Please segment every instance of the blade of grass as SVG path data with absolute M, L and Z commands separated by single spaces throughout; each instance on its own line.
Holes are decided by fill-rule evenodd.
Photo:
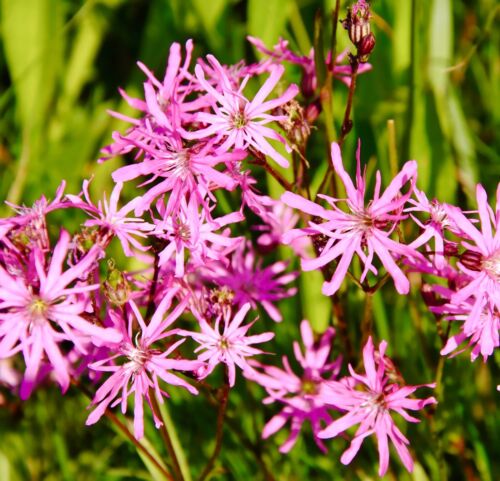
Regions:
M 184 481 L 192 481 L 192 478 L 186 454 L 182 446 L 176 429 L 170 414 L 167 404 L 165 403 L 158 403 L 161 418 L 165 426 L 169 433 L 172 447 L 175 452 Z

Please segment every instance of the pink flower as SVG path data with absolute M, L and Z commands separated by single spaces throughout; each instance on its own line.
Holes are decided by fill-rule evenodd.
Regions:
M 381 342 L 377 353 L 375 353 L 371 336 L 363 349 L 363 355 L 365 375 L 356 374 L 349 364 L 351 377 L 341 381 L 333 381 L 326 384 L 322 392 L 322 398 L 325 403 L 333 406 L 337 409 L 346 412 L 343 416 L 332 423 L 318 434 L 321 439 L 336 437 L 358 423 L 359 427 L 348 449 L 343 454 L 340 461 L 344 464 L 349 464 L 358 452 L 365 438 L 373 433 L 377 438 L 379 457 L 379 475 L 383 476 L 387 471 L 389 460 L 388 439 L 392 441 L 401 460 L 408 471 L 413 471 L 413 461 L 407 446 L 410 442 L 399 430 L 391 416 L 391 411 L 395 411 L 409 422 L 419 422 L 419 420 L 409 415 L 405 410 L 419 410 L 427 405 L 437 403 L 434 397 L 423 399 L 408 398 L 420 387 L 435 387 L 431 384 L 412 386 L 400 386 L 392 382 L 387 369 L 393 364 L 385 357 L 386 341 Z
M 495 311 L 500 311 L 500 183 L 497 189 L 497 203 L 495 213 L 489 205 L 486 192 L 481 185 L 477 185 L 476 193 L 481 229 L 480 231 L 456 206 L 446 206 L 446 211 L 449 217 L 461 232 L 462 246 L 467 250 L 460 256 L 459 269 L 469 277 L 470 281 L 455 292 L 450 299 L 453 304 L 459 305 L 464 301 L 471 299 L 473 304 L 463 326 L 463 331 L 466 336 L 470 336 L 481 329 L 483 312 L 485 308 Z
M 75 265 L 63 272 L 63 264 L 69 248 L 70 235 L 62 230 L 59 241 L 55 247 L 49 264 L 46 269 L 44 256 L 40 250 L 35 249 L 33 261 L 38 283 L 29 283 L 23 278 L 12 276 L 0 265 L 0 358 L 6 358 L 22 350 L 26 365 L 26 369 L 20 391 L 21 398 L 26 399 L 31 394 L 45 353 L 54 371 L 55 377 L 64 392 L 68 387 L 70 380 L 69 365 L 58 345 L 63 340 L 71 341 L 81 353 L 87 353 L 80 336 L 89 337 L 96 346 L 108 342 L 118 342 L 121 338 L 120 334 L 113 329 L 100 327 L 89 322 L 82 316 L 88 309 L 87 292 L 97 289 L 99 285 L 90 285 L 76 281 L 91 268 L 100 252 L 100 248 L 95 246 Z M 75 282 L 74 287 L 68 286 Z
M 148 79 L 144 84 L 144 100 L 132 98 L 120 89 L 120 93 L 130 106 L 145 113 L 143 119 L 135 119 L 119 113 L 110 111 L 110 114 L 119 119 L 133 124 L 124 137 L 115 132 L 113 136 L 116 142 L 104 148 L 103 152 L 112 156 L 124 154 L 131 151 L 135 146 L 135 142 L 148 142 L 152 133 L 159 135 L 168 132 L 172 133 L 180 126 L 183 119 L 183 114 L 186 109 L 183 104 L 186 95 L 190 93 L 192 88 L 182 84 L 190 76 L 187 71 L 191 58 L 193 47 L 193 42 L 189 39 L 186 43 L 186 59 L 181 67 L 181 48 L 179 43 L 173 43 L 170 48 L 167 68 L 162 83 L 154 75 L 142 62 L 138 62 L 138 66 L 146 75 Z M 102 157 L 101 161 L 107 159 Z
M 134 238 L 139 237 L 146 238 L 148 232 L 154 229 L 154 225 L 144 222 L 142 218 L 127 217 L 127 215 L 135 209 L 137 204 L 142 200 L 138 196 L 119 209 L 118 202 L 123 185 L 121 182 L 116 184 L 108 201 L 105 194 L 102 202 L 98 201 L 97 207 L 92 203 L 88 189 L 90 182 L 86 179 L 83 183 L 83 194 L 85 198 L 85 203 L 79 196 L 69 195 L 66 197 L 71 201 L 73 206 L 84 210 L 90 214 L 93 219 L 85 221 L 84 226 L 97 226 L 103 229 L 105 236 L 104 243 L 109 242 L 114 235 L 120 240 L 125 255 L 130 257 L 135 255 L 130 245 L 144 252 L 149 249 Z
M 223 262 L 227 254 L 235 249 L 240 242 L 242 238 L 230 238 L 227 231 L 220 234 L 214 232 L 229 224 L 241 221 L 245 217 L 239 212 L 234 212 L 215 219 L 207 219 L 206 210 L 200 210 L 196 197 L 192 196 L 188 204 L 183 198 L 178 214 L 174 216 L 167 216 L 161 205 L 159 211 L 161 219 L 154 219 L 156 227 L 152 234 L 165 241 L 165 248 L 159 253 L 160 267 L 174 256 L 176 262 L 175 275 L 181 278 L 184 274 L 185 256 L 188 252 L 193 260 L 203 265 L 207 259 L 219 260 Z
M 345 186 L 347 196 L 346 202 L 347 212 L 336 206 L 341 201 L 325 195 L 319 196 L 327 201 L 331 209 L 327 209 L 294 193 L 285 192 L 281 199 L 286 204 L 314 216 L 326 220 L 321 224 L 311 220 L 306 229 L 294 229 L 285 234 L 283 240 L 287 244 L 304 235 L 323 235 L 327 241 L 316 259 L 302 259 L 302 269 L 307 271 L 320 268 L 341 257 L 331 280 L 323 284 L 322 292 L 326 295 L 333 295 L 339 288 L 356 253 L 365 266 L 360 281 L 363 282 L 369 270 L 377 275 L 377 269 L 372 265 L 375 253 L 394 281 L 397 291 L 402 294 L 409 293 L 409 282 L 393 257 L 405 256 L 420 258 L 420 254 L 413 249 L 390 238 L 400 220 L 405 218 L 402 211 L 416 181 L 417 163 L 411 160 L 405 164 L 400 172 L 391 182 L 385 191 L 380 196 L 381 180 L 380 172 L 377 170 L 374 198 L 367 203 L 365 199 L 366 189 L 365 173 L 361 174 L 360 159 L 360 149 L 358 145 L 356 183 L 355 187 L 343 166 L 339 146 L 333 142 L 331 151 L 333 168 Z M 401 194 L 401 189 L 408 184 L 409 188 L 407 194 Z
M 198 356 L 198 361 L 207 362 L 206 369 L 202 376 L 203 379 L 210 374 L 219 363 L 227 365 L 229 385 L 234 387 L 236 375 L 236 365 L 246 372 L 253 370 L 246 360 L 247 357 L 263 353 L 265 352 L 251 345 L 269 341 L 274 337 L 274 333 L 268 332 L 256 335 L 247 336 L 247 332 L 251 328 L 255 321 L 243 326 L 241 325 L 246 315 L 251 308 L 250 302 L 243 305 L 232 319 L 230 311 L 225 311 L 215 320 L 215 326 L 211 327 L 203 317 L 198 316 L 201 332 L 179 331 L 180 334 L 192 337 L 200 345 L 194 352 L 203 351 Z M 223 324 L 221 333 L 221 320 Z
M 167 206 L 167 214 L 169 215 L 178 209 L 182 197 L 193 194 L 198 196 L 200 202 L 207 193 L 216 188 L 231 190 L 235 187 L 236 183 L 228 174 L 216 169 L 218 165 L 241 160 L 247 155 L 244 151 L 237 151 L 229 153 L 214 154 L 212 145 L 197 146 L 186 148 L 178 134 L 170 132 L 162 136 L 151 135 L 150 145 L 138 141 L 130 140 L 131 143 L 144 152 L 144 157 L 141 162 L 119 168 L 112 174 L 114 182 L 121 182 L 128 181 L 143 175 L 151 175 L 150 179 L 143 185 L 147 185 L 160 178 L 159 182 L 149 188 L 146 192 L 137 202 L 136 212 L 139 216 L 150 206 L 155 199 L 167 193 L 171 194 Z
M 198 394 L 197 390 L 170 370 L 191 371 L 198 369 L 202 363 L 196 361 L 167 358 L 184 342 L 183 338 L 163 350 L 153 346 L 158 341 L 163 340 L 176 333 L 176 330 L 167 330 L 185 310 L 189 298 L 185 297 L 167 316 L 174 296 L 178 294 L 178 289 L 172 289 L 160 303 L 147 326 L 135 303 L 130 300 L 126 323 L 117 313 L 112 312 L 115 322 L 120 326 L 123 333 L 123 341 L 114 348 L 112 356 L 91 364 L 90 369 L 113 373 L 98 389 L 92 402 L 94 409 L 88 417 L 86 424 L 91 425 L 97 422 L 109 407 L 120 403 L 122 412 L 126 413 L 128 397 L 134 393 L 134 435 L 138 440 L 144 436 L 144 398 L 148 402 L 154 417 L 156 428 L 163 424 L 153 409 L 151 402 L 151 395 L 155 395 L 159 401 L 163 403 L 163 397 L 169 395 L 160 387 L 159 379 L 168 385 L 183 387 L 192 394 Z M 134 333 L 134 325 L 139 329 Z
M 301 88 L 302 92 L 305 96 L 309 96 L 313 94 L 317 87 L 316 67 L 314 55 L 314 49 L 311 49 L 308 55 L 299 55 L 290 50 L 287 40 L 280 38 L 278 42 L 272 50 L 268 49 L 260 39 L 251 36 L 247 36 L 247 40 L 251 43 L 262 53 L 269 57 L 258 64 L 247 67 L 248 71 L 254 74 L 259 74 L 272 69 L 274 65 L 281 64 L 285 61 L 300 66 L 303 70 L 303 75 Z M 332 55 L 329 51 L 326 60 L 326 65 L 336 78 L 340 80 L 348 86 L 350 86 L 352 70 L 349 64 L 340 65 L 347 58 L 348 48 L 335 58 L 335 62 L 332 62 Z M 371 63 L 363 63 L 359 65 L 358 74 L 363 73 L 372 69 Z
M 426 244 L 432 239 L 434 239 L 434 247 L 432 251 L 432 257 L 438 269 L 443 269 L 446 263 L 445 258 L 445 240 L 444 235 L 445 229 L 453 229 L 444 205 L 435 199 L 429 201 L 425 193 L 414 187 L 413 192 L 417 200 L 411 199 L 407 201 L 414 206 L 405 209 L 406 212 L 423 212 L 428 214 L 429 218 L 424 222 L 419 221 L 414 215 L 411 216 L 417 225 L 422 228 L 422 233 L 409 246 L 415 249 Z
M 196 66 L 195 71 L 198 82 L 210 95 L 214 113 L 202 112 L 196 114 L 195 120 L 209 125 L 207 127 L 183 133 L 187 139 L 205 139 L 216 134 L 216 142 L 222 142 L 217 148 L 217 153 L 226 152 L 232 147 L 243 150 L 253 147 L 264 154 L 269 156 L 282 167 L 288 167 L 289 163 L 265 138 L 270 138 L 286 144 L 285 140 L 274 130 L 266 126 L 269 122 L 282 120 L 286 117 L 267 113 L 291 100 L 298 92 L 297 85 L 292 85 L 278 98 L 271 100 L 265 101 L 284 73 L 284 69 L 281 65 L 273 68 L 269 77 L 251 101 L 242 95 L 242 91 L 250 77 L 245 78 L 238 89 L 234 88 L 231 81 L 226 72 L 215 57 L 208 55 L 207 59 L 219 77 L 218 89 L 214 88 L 206 79 L 203 69 L 200 65 Z
M 283 243 L 283 237 L 287 232 L 295 227 L 299 220 L 299 215 L 281 201 L 273 201 L 269 208 L 261 211 L 261 218 L 267 224 L 255 226 L 254 229 L 263 232 L 257 240 L 257 244 L 265 251 L 275 248 Z M 302 257 L 310 257 L 308 250 L 311 246 L 310 240 L 304 236 L 291 241 L 290 246 L 296 254 Z
M 256 370 L 245 375 L 249 378 L 260 384 L 267 390 L 269 397 L 263 401 L 267 404 L 278 402 L 284 405 L 281 411 L 267 422 L 262 433 L 264 440 L 281 429 L 290 421 L 291 430 L 288 438 L 280 448 L 280 452 L 285 453 L 291 450 L 297 440 L 304 422 L 310 421 L 315 442 L 322 451 L 326 452 L 326 448 L 322 441 L 317 435 L 322 429 L 321 421 L 328 423 L 332 421 L 325 404 L 319 395 L 324 383 L 337 377 L 340 371 L 341 357 L 330 363 L 329 360 L 334 332 L 334 328 L 328 328 L 316 343 L 309 321 L 303 320 L 300 326 L 304 348 L 304 354 L 296 341 L 294 345 L 294 354 L 302 370 L 300 377 L 294 373 L 287 357 L 283 356 L 283 369 L 254 362 L 250 363 Z
M 204 269 L 205 279 L 229 290 L 234 294 L 234 304 L 240 307 L 249 302 L 254 310 L 260 304 L 274 321 L 279 322 L 283 319 L 280 312 L 273 302 L 292 296 L 297 292 L 296 288 L 287 288 L 283 287 L 297 278 L 298 272 L 284 273 L 289 263 L 280 261 L 262 268 L 262 258 L 257 258 L 250 243 L 241 243 L 232 254 L 230 263 L 227 267 L 220 264 L 210 264 Z
M 471 361 L 474 361 L 480 354 L 485 362 L 494 352 L 494 350 L 500 346 L 500 311 L 490 305 L 485 301 L 472 330 L 465 332 L 463 323 L 459 332 L 449 338 L 446 344 L 441 351 L 442 356 L 450 354 L 456 355 L 465 350 L 465 347 L 457 351 L 461 344 L 467 341 L 467 346 L 472 346 L 471 355 Z M 444 319 L 448 321 L 455 321 L 465 323 L 473 311 L 475 302 L 472 298 L 457 305 L 450 303 L 445 304 L 441 306 L 435 306 L 431 307 L 432 312 L 444 315 Z M 448 291 L 450 297 L 453 296 L 453 292 L 440 286 L 434 286 L 434 290 L 439 292 Z
M 6 218 L 0 218 L 0 241 L 5 240 L 8 233 L 20 230 L 28 237 L 32 246 L 36 245 L 40 250 L 47 251 L 50 247 L 46 224 L 46 215 L 51 212 L 60 208 L 64 208 L 69 207 L 69 204 L 62 200 L 67 182 L 62 181 L 58 188 L 54 199 L 50 202 L 44 195 L 39 199 L 30 208 L 24 205 L 20 206 L 7 202 L 5 203 L 11 207 L 18 215 Z

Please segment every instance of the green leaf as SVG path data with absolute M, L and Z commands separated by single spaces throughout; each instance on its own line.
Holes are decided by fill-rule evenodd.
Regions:
M 18 103 L 18 112 L 21 123 L 24 127 L 41 127 L 45 115 L 56 84 L 56 75 L 62 59 L 61 55 L 62 51 L 61 33 L 63 25 L 63 3 L 57 0 L 29 0 L 19 1 L 1 0 L 1 25 L 3 42 L 7 63 Z
M 63 91 L 60 99 L 60 104 L 66 111 L 71 108 L 75 101 L 78 97 L 84 85 L 94 74 L 93 67 L 98 50 L 100 48 L 107 25 L 102 14 L 95 9 L 89 9 L 80 17 L 76 27 L 76 33 L 72 45 L 68 63 L 64 71 L 63 84 Z
M 303 307 L 303 317 L 309 320 L 313 329 L 317 332 L 324 332 L 330 323 L 331 313 L 331 301 L 329 297 L 325 296 L 321 293 L 321 288 L 324 280 L 321 271 L 311 271 L 307 272 L 302 272 L 300 278 L 300 286 L 299 290 L 301 298 L 301 302 Z
M 326 67 L 324 49 L 324 33 L 323 18 L 322 14 L 320 10 L 318 10 L 315 17 L 314 28 L 314 53 L 318 86 L 321 89 L 325 83 L 326 77 Z
M 249 0 L 247 9 L 248 21 L 247 29 L 250 35 L 260 38 L 266 46 L 271 46 L 277 43 L 279 37 L 284 35 L 289 13 L 290 2 L 287 0 Z
M 450 0 L 433 0 L 432 5 L 429 33 L 429 57 L 428 70 L 429 80 L 436 94 L 441 97 L 447 94 L 449 83 L 449 73 L 447 69 L 451 64 L 452 60 L 453 42 L 452 8 Z
M 183 476 L 185 481 L 192 481 L 191 473 L 185 452 L 182 447 L 174 424 L 170 415 L 169 410 L 165 402 L 163 403 L 158 403 L 160 409 L 161 417 L 169 434 L 172 444 L 174 450 Z
M 453 88 L 447 98 L 451 128 L 452 142 L 456 153 L 458 173 L 458 178 L 465 192 L 471 197 L 475 197 L 475 187 L 478 180 L 478 171 L 475 147 L 470 129 L 467 122 L 463 109 L 458 97 L 457 91 Z
M 62 62 L 62 53 L 63 3 L 56 0 L 28 0 L 20 2 L 1 0 L 1 29 L 6 60 L 17 102 L 17 118 L 22 130 L 22 151 L 18 162 L 16 175 L 9 190 L 8 199 L 16 204 L 20 199 L 32 160 L 38 158 L 46 125 L 48 109 L 55 90 L 58 70 Z
M 227 0 L 210 0 L 210 8 L 207 8 L 207 2 L 204 0 L 191 0 L 192 5 L 197 13 L 200 20 L 207 33 L 211 33 L 215 30 L 216 26 L 222 15 L 224 10 L 227 5 Z M 210 34 L 207 38 L 210 39 Z

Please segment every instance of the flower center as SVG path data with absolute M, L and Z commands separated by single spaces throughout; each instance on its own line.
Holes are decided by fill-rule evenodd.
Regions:
M 236 113 L 232 116 L 232 122 L 233 126 L 237 129 L 241 129 L 245 127 L 247 125 L 248 121 L 244 113 L 244 112 L 241 111 Z
M 177 226 L 176 233 L 176 237 L 181 240 L 185 242 L 189 241 L 191 234 L 189 226 L 185 223 L 181 222 L 179 222 Z
M 495 281 L 500 281 L 500 250 L 498 250 L 490 256 L 482 261 L 482 269 L 486 271 Z
M 185 179 L 189 173 L 190 169 L 190 155 L 188 151 L 182 150 L 183 151 L 173 153 L 171 157 L 166 161 L 167 169 L 173 176 L 178 178 Z
M 312 380 L 306 378 L 302 380 L 301 389 L 303 394 L 306 394 L 313 395 L 317 393 L 317 386 L 315 382 Z
M 146 362 L 150 359 L 151 355 L 150 351 L 139 348 L 132 348 L 127 354 L 128 357 L 133 364 L 133 369 L 135 373 L 142 371 Z
M 376 410 L 377 414 L 384 411 L 387 409 L 387 405 L 385 399 L 384 393 L 379 393 L 371 392 L 367 397 L 366 401 L 361 404 L 361 407 L 366 409 L 371 412 Z
M 45 301 L 38 297 L 34 297 L 31 302 L 28 306 L 28 310 L 33 322 L 38 322 L 45 319 L 46 315 L 49 305 Z
M 223 350 L 225 350 L 229 349 L 230 345 L 229 340 L 225 337 L 224 336 L 220 338 L 219 343 L 219 348 Z

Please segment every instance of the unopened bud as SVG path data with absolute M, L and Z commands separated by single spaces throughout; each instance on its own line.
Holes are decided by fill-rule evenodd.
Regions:
M 432 285 L 424 283 L 421 288 L 421 295 L 425 303 L 429 307 L 438 306 L 442 305 L 445 301 L 439 299 Z
M 305 119 L 309 124 L 313 124 L 319 116 L 321 112 L 322 108 L 321 107 L 321 103 L 318 99 L 310 104 L 305 108 L 304 115 Z
M 467 268 L 473 271 L 480 271 L 481 269 L 483 258 L 482 254 L 478 252 L 470 250 L 467 250 L 460 255 L 460 262 Z
M 445 240 L 444 245 L 444 256 L 449 257 L 454 257 L 458 256 L 458 252 L 459 252 L 458 248 L 458 244 L 456 242 L 452 242 L 448 241 Z
M 375 40 L 375 36 L 370 32 L 369 34 L 362 38 L 358 46 L 358 52 L 359 62 L 363 63 L 367 62 L 369 56 L 373 50 L 375 46 L 376 41 Z
M 364 0 L 360 0 L 351 7 L 347 9 L 347 18 L 342 21 L 342 25 L 348 32 L 351 42 L 356 46 L 358 61 L 363 63 L 367 61 L 370 54 L 373 50 L 375 45 L 375 38 L 371 30 L 370 20 L 371 16 L 370 5 Z
M 305 70 L 302 77 L 301 84 L 301 92 L 305 98 L 312 97 L 315 93 L 317 85 L 317 81 L 316 76 L 314 71 L 309 71 Z
M 114 260 L 110 259 L 108 262 L 108 272 L 106 280 L 104 282 L 104 294 L 109 301 L 116 306 L 122 306 L 130 299 L 130 289 L 128 281 L 124 273 L 117 269 L 115 266 Z
M 300 104 L 294 100 L 290 101 L 275 111 L 279 115 L 287 115 L 286 119 L 279 122 L 285 131 L 288 139 L 292 145 L 299 147 L 304 146 L 310 134 L 310 127 L 304 115 L 304 111 Z

